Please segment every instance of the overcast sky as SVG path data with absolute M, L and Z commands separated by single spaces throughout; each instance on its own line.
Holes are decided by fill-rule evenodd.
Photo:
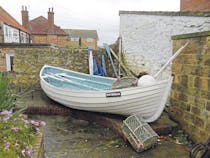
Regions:
M 180 0 L 12 0 L 14 1 L 6 0 L 0 0 L 0 5 L 15 18 L 21 23 L 21 9 L 22 5 L 27 6 L 29 13 L 29 18 L 30 20 L 42 15 L 47 18 L 47 14 L 48 8 L 53 7 L 54 9 L 55 17 L 54 15 L 56 25 L 62 28 L 75 29 L 92 29 L 97 30 L 99 37 L 99 44 L 106 43 L 114 43 L 119 35 L 119 10 L 140 11 L 179 11 L 180 7 Z

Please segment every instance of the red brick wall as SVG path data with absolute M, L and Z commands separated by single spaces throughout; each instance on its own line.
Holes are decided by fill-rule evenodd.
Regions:
M 182 11 L 210 11 L 210 0 L 181 0 L 180 9 Z
M 41 44 L 39 43 L 46 44 L 55 44 L 60 46 L 61 47 L 65 47 L 66 45 L 67 40 L 67 36 L 63 36 L 51 35 L 32 35 L 32 42 L 35 43 Z
M 3 23 L 4 22 L 0 21 L 0 43 L 3 43 Z
M 67 40 L 67 36 L 57 36 L 57 44 L 61 47 L 66 47 Z

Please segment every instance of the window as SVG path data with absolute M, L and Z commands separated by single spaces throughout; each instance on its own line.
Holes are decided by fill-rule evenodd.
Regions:
M 21 31 L 20 34 L 20 43 L 27 43 L 29 41 L 28 36 L 27 34 Z
M 87 38 L 86 41 L 89 42 L 93 42 L 93 38 Z
M 4 29 L 5 27 L 5 36 L 8 37 L 9 35 L 8 26 L 7 28 L 5 24 Z
M 79 37 L 70 37 L 68 38 L 71 42 L 72 41 L 78 42 L 79 41 Z
M 13 42 L 19 43 L 19 31 L 17 29 L 13 29 Z
M 6 54 L 6 65 L 7 71 L 13 71 L 14 65 L 14 54 Z
M 4 25 L 4 43 L 11 43 L 16 42 L 14 43 L 19 43 L 19 30 L 10 26 L 9 26 L 5 24 Z

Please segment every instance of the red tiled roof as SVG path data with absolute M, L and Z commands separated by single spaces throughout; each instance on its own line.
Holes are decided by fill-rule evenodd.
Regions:
M 15 28 L 22 30 L 23 32 L 30 33 L 19 23 L 6 11 L 0 6 L 0 21 L 2 21 L 6 24 Z
M 48 21 L 45 17 L 41 16 L 38 17 L 30 21 L 31 34 L 48 34 Z M 61 35 L 67 35 L 61 28 L 55 25 L 54 26 L 54 33 L 52 34 Z

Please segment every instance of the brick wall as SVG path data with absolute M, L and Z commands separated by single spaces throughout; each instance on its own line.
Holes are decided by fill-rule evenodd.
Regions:
M 0 72 L 6 71 L 6 65 L 5 61 L 6 61 L 5 57 L 7 53 L 14 53 L 14 71 L 9 74 L 13 86 L 15 90 L 28 89 L 35 89 L 40 88 L 39 81 L 39 72 L 41 68 L 44 64 L 52 65 L 61 67 L 80 72 L 87 73 L 89 72 L 88 65 L 88 49 L 67 49 L 53 48 L 49 46 L 35 46 L 31 44 L 33 46 L 24 45 L 26 46 L 16 45 L 13 46 L 7 45 L 3 47 L 0 46 Z M 101 60 L 101 55 L 104 54 L 105 56 L 108 76 L 113 76 L 113 71 L 109 60 L 105 52 L 101 51 L 94 51 L 93 54 L 99 65 Z
M 46 43 L 47 41 L 47 36 L 43 35 L 33 35 L 32 38 L 32 43 Z
M 95 39 L 94 38 L 92 42 L 88 42 L 87 39 L 88 38 L 82 38 L 81 40 L 82 46 L 88 48 L 86 47 L 90 46 L 94 49 L 96 50 L 97 48 L 97 40 Z
M 6 71 L 6 65 L 5 58 L 1 56 L 0 57 L 0 72 L 2 72 Z
M 68 48 L 79 48 L 80 46 L 79 47 L 79 42 L 77 41 L 72 41 L 68 40 L 66 46 Z
M 98 49 L 97 44 L 97 40 L 95 39 L 94 38 L 92 42 L 88 42 L 86 38 L 81 38 L 81 46 L 79 46 L 79 41 L 72 41 L 68 40 L 68 42 L 66 44 L 67 47 L 70 48 L 86 48 L 90 46 L 95 50 L 97 50 Z
M 6 70 L 6 54 L 14 54 L 15 50 L 13 48 L 5 47 L 4 48 L 0 48 L 0 72 L 5 72 Z
M 172 89 L 170 103 L 171 103 L 170 112 L 171 116 L 180 123 L 183 128 L 188 132 L 193 140 L 197 142 L 204 142 L 209 137 L 210 127 L 210 31 L 198 33 L 173 36 L 173 48 L 174 52 L 183 45 L 189 40 L 191 40 L 190 44 L 184 50 L 174 61 L 172 67 L 172 72 L 175 76 Z
M 61 47 L 66 47 L 67 40 L 67 36 L 57 36 L 57 44 Z
M 44 44 L 55 44 L 61 47 L 65 47 L 66 45 L 67 40 L 67 36 L 63 36 L 51 35 L 32 35 L 32 42 L 36 44 L 41 44 L 39 43 Z
M 210 0 L 181 0 L 181 4 L 180 9 L 182 11 L 210 11 Z
M 14 73 L 11 73 L 12 82 L 14 87 L 18 89 L 35 89 L 40 87 L 39 82 L 39 71 L 41 70 L 42 66 L 46 64 L 50 65 L 57 66 L 69 69 L 76 71 L 87 73 L 88 71 L 88 61 L 87 50 L 65 50 L 49 48 L 35 48 L 37 49 L 31 48 L 18 48 L 20 49 L 16 49 L 15 53 L 14 64 Z

